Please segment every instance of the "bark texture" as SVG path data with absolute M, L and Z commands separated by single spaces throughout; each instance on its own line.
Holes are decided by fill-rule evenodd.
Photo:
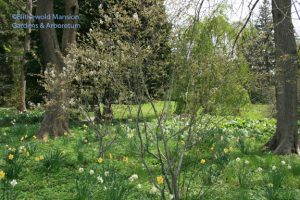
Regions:
M 272 0 L 272 11 L 275 37 L 276 55 L 276 76 L 277 81 L 276 86 L 276 96 L 277 118 L 277 123 L 276 132 L 272 139 L 265 145 L 276 154 L 284 154 L 299 153 L 298 133 L 297 118 L 297 73 L 298 69 L 297 58 L 297 51 L 293 26 L 291 18 L 291 0 Z
M 40 34 L 43 50 L 43 59 L 47 67 L 54 67 L 57 73 L 61 73 L 65 64 L 62 56 L 67 54 L 67 48 L 70 44 L 75 43 L 76 35 L 76 30 L 74 29 L 64 30 L 63 32 L 62 51 L 60 48 L 57 36 L 55 29 L 40 29 Z M 49 135 L 55 137 L 59 136 L 64 135 L 65 132 L 69 133 L 68 122 L 68 116 L 65 110 L 62 106 L 65 100 L 63 93 L 58 90 L 55 90 L 48 95 L 48 99 L 53 102 L 47 107 L 38 135 L 39 138 L 43 138 Z M 53 14 L 53 8 L 54 0 L 38 0 L 37 7 L 37 15 Z M 69 15 L 74 15 L 78 14 L 78 5 L 77 0 L 65 0 L 66 14 Z M 39 23 L 47 24 L 48 23 L 52 24 L 55 22 L 51 19 L 47 19 L 43 20 L 40 20 Z M 69 23 L 76 23 L 76 21 L 68 22 Z

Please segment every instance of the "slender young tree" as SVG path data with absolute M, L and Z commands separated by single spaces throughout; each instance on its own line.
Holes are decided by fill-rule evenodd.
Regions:
M 63 69 L 65 65 L 64 61 L 63 56 L 67 54 L 68 46 L 75 42 L 76 36 L 76 29 L 64 29 L 62 39 L 62 48 L 60 48 L 56 31 L 57 30 L 48 28 L 49 29 L 40 29 L 40 35 L 42 43 L 43 51 L 43 59 L 47 67 L 53 67 L 56 72 L 58 76 L 63 73 Z M 57 89 L 54 89 L 48 96 L 48 100 L 55 102 L 47 107 L 38 135 L 39 138 L 42 138 L 48 135 L 56 137 L 62 135 L 66 132 L 69 132 L 68 123 L 68 118 L 67 114 L 62 106 L 65 100 L 63 93 Z M 46 1 L 42 0 L 38 0 L 37 5 L 37 15 L 41 15 L 48 14 L 52 15 L 54 13 L 53 8 L 54 4 L 54 0 L 50 0 Z M 65 15 L 78 15 L 79 6 L 77 0 L 65 0 Z M 54 23 L 53 19 L 46 19 L 44 20 L 40 20 L 39 23 L 47 24 L 48 23 L 52 24 Z M 77 20 L 70 20 L 65 23 L 72 24 L 77 23 Z
M 299 146 L 298 137 L 297 114 L 297 75 L 298 67 L 297 60 L 298 58 L 293 26 L 291 16 L 291 0 L 272 0 L 272 11 L 274 27 L 276 55 L 275 57 L 276 65 L 276 74 L 277 78 L 276 89 L 277 124 L 276 132 L 272 139 L 265 145 L 276 154 L 283 154 L 300 153 Z
M 26 67 L 28 54 L 30 53 L 31 47 L 31 40 L 30 36 L 31 30 L 30 28 L 26 29 L 25 30 L 24 49 L 24 53 L 22 61 L 21 71 L 20 72 L 19 99 L 19 103 L 18 107 L 19 111 L 24 112 L 26 111 Z M 26 6 L 26 10 L 25 10 L 29 16 L 32 15 L 32 9 L 33 5 L 32 4 L 32 0 L 27 0 Z M 31 19 L 27 19 L 26 21 L 29 25 L 31 23 Z

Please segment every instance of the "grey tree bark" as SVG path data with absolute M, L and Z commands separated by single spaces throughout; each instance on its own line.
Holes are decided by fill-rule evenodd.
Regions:
M 54 67 L 57 72 L 61 73 L 65 64 L 64 61 L 63 56 L 67 54 L 67 49 L 70 44 L 75 43 L 76 39 L 76 29 L 67 29 L 63 30 L 62 48 L 60 48 L 57 36 L 55 29 L 49 29 L 40 29 L 40 34 L 43 50 L 43 57 L 45 64 L 49 67 Z M 65 100 L 65 98 L 60 91 L 54 91 L 47 97 L 57 103 L 55 103 L 47 108 L 38 134 L 38 138 L 43 138 L 49 135 L 53 137 L 64 135 L 65 132 L 69 133 L 68 120 L 68 115 L 62 107 L 62 105 Z M 37 5 L 37 15 L 41 15 L 48 14 L 52 15 L 54 12 L 53 10 L 54 0 L 38 0 Z M 74 15 L 78 14 L 79 9 L 77 0 L 65 0 L 66 15 Z M 52 24 L 55 22 L 51 19 L 46 19 L 44 20 L 40 20 L 39 23 L 47 24 L 48 23 Z M 77 20 L 67 21 L 66 23 L 77 23 Z
M 274 27 L 276 55 L 276 97 L 277 119 L 277 123 L 276 132 L 272 139 L 265 145 L 276 154 L 283 154 L 300 153 L 299 148 L 297 118 L 297 76 L 298 66 L 297 62 L 298 58 L 293 26 L 291 18 L 291 0 L 272 0 L 272 11 Z

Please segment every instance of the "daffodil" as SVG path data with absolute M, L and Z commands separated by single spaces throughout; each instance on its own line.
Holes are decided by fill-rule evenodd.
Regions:
M 102 163 L 104 161 L 103 158 L 99 157 L 97 160 L 98 163 Z
M 229 149 L 228 148 L 224 148 L 224 152 L 225 154 L 229 153 Z
M 162 184 L 164 183 L 164 179 L 163 176 L 157 176 L 157 179 L 156 177 L 157 184 L 161 185 Z
M 206 160 L 205 159 L 201 159 L 200 162 L 201 164 L 205 164 Z
M 9 183 L 13 186 L 11 187 L 15 187 L 17 185 L 17 181 L 14 179 Z
M 13 160 L 14 159 L 14 155 L 13 154 L 9 154 L 8 158 L 9 160 Z
M 124 156 L 123 158 L 123 162 L 128 163 L 128 159 L 129 161 L 128 157 Z
M 35 157 L 35 160 L 38 161 L 44 160 L 44 156 L 40 155 L 42 156 L 39 156 Z
M 2 178 L 3 180 L 5 176 L 5 172 L 1 170 L 0 173 L 0 181 Z
M 111 153 L 109 153 L 109 158 L 112 159 L 113 159 L 113 157 Z

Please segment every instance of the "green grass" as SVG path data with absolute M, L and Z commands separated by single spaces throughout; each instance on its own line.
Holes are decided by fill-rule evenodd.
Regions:
M 104 127 L 111 135 L 106 138 L 106 142 L 110 141 L 115 133 L 118 137 L 117 140 L 105 154 L 104 163 L 97 163 L 98 153 L 98 142 L 94 135 L 93 129 L 84 127 L 78 123 L 74 123 L 71 127 L 71 135 L 55 139 L 50 139 L 46 142 L 34 139 L 34 134 L 38 131 L 39 123 L 31 123 L 36 116 L 36 112 L 28 113 L 27 119 L 15 124 L 5 123 L 0 127 L 0 170 L 6 170 L 13 165 L 7 162 L 7 156 L 11 153 L 5 145 L 16 148 L 25 146 L 30 155 L 20 154 L 20 157 L 14 159 L 23 159 L 21 163 L 22 169 L 17 180 L 18 184 L 14 189 L 10 186 L 8 177 L 0 181 L 0 189 L 6 181 L 9 189 L 13 192 L 18 193 L 18 199 L 29 199 L 33 200 L 48 199 L 70 200 L 75 199 L 78 191 L 76 187 L 76 180 L 80 182 L 79 186 L 82 190 L 93 194 L 93 199 L 112 199 L 117 197 L 109 196 L 117 193 L 115 187 L 119 190 L 126 189 L 130 190 L 123 199 L 141 200 L 160 199 L 160 197 L 149 193 L 152 186 L 151 180 L 141 161 L 139 151 L 139 142 L 136 132 L 131 139 L 127 135 L 129 128 L 135 128 L 130 122 L 110 124 Z M 192 192 L 201 190 L 202 199 L 213 200 L 266 200 L 270 199 L 283 200 L 295 200 L 300 199 L 300 158 L 294 155 L 288 156 L 279 156 L 260 151 L 260 147 L 271 137 L 275 130 L 275 120 L 268 118 L 268 112 L 269 106 L 263 105 L 251 105 L 238 117 L 232 117 L 203 132 L 199 132 L 201 139 L 185 156 L 183 163 L 184 176 L 194 177 L 193 181 L 190 186 Z M 134 119 L 136 115 L 123 110 L 129 106 L 113 106 L 114 116 L 121 121 L 128 118 Z M 142 110 L 148 122 L 148 129 L 155 128 L 155 115 L 150 104 L 144 104 Z M 165 127 L 171 134 L 186 123 L 171 117 Z M 153 157 L 146 155 L 146 160 L 156 177 L 161 174 L 161 168 Z M 15 112 L 6 110 L 0 110 L 0 115 L 5 120 L 20 117 Z M 274 183 L 272 177 L 279 179 L 283 177 L 282 185 L 276 188 L 269 186 Z M 156 102 L 156 106 L 159 113 L 163 111 L 163 102 Z M 133 174 L 138 174 L 138 179 L 132 183 L 127 180 Z M 105 177 L 104 171 L 115 172 L 115 176 Z M 271 168 L 275 165 L 282 174 L 276 174 Z M 130 105 L 132 113 L 136 112 L 138 106 Z M 96 182 L 99 175 L 104 179 L 103 183 Z M 239 181 L 238 176 L 243 176 L 243 186 Z M 44 156 L 44 160 L 36 161 L 40 156 Z M 94 170 L 95 174 L 89 175 L 90 169 Z M 200 163 L 201 158 L 206 160 L 205 164 Z M 128 163 L 123 161 L 124 156 L 128 158 Z M 78 168 L 84 168 L 84 172 L 80 173 Z M 271 191 L 274 196 L 270 196 L 266 191 Z M 287 163 L 284 165 L 280 164 L 283 159 Z M 230 149 L 229 153 L 225 153 L 224 149 Z M 249 160 L 249 164 L 245 166 L 244 162 Z M 172 103 L 171 111 L 174 109 L 174 103 Z M 213 117 L 217 122 L 219 117 Z M 292 169 L 286 169 L 289 164 Z M 138 184 L 141 184 L 141 188 L 137 188 Z M 192 199 L 193 195 L 190 195 L 188 199 Z M 240 157 L 239 163 L 235 160 Z M 262 172 L 257 171 L 262 167 Z M 14 154 L 19 154 L 17 150 Z M 62 158 L 58 155 L 62 153 Z
M 260 104 L 251 104 L 242 109 L 240 116 L 241 114 L 241 117 L 249 119 L 257 119 L 270 118 L 274 117 L 274 108 L 272 105 Z

